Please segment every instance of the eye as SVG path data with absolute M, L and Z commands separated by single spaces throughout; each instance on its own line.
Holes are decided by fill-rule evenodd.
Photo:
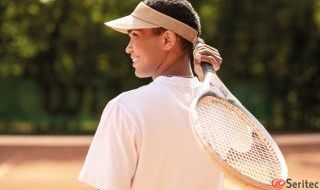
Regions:
M 133 31 L 130 35 L 133 37 L 138 37 L 138 34 L 134 32 Z
M 140 33 L 137 31 L 130 31 L 129 35 L 132 37 L 136 38 L 136 37 L 140 36 Z

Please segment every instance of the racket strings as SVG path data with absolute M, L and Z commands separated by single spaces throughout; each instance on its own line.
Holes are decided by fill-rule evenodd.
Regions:
M 281 164 L 275 153 L 271 144 L 261 135 L 255 130 L 254 123 L 236 107 L 222 100 L 212 96 L 206 96 L 201 99 L 198 102 L 196 110 L 198 119 L 197 132 L 200 140 L 223 159 L 230 166 L 238 171 L 242 174 L 250 178 L 265 184 L 270 184 L 273 179 L 277 178 L 281 178 Z

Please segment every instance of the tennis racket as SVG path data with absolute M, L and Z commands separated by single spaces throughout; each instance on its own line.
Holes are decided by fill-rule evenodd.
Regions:
M 263 189 L 268 190 L 281 188 L 283 184 L 279 184 L 279 179 L 286 180 L 288 176 L 288 172 L 285 160 L 278 146 L 263 126 L 232 94 L 221 81 L 210 64 L 206 63 L 200 63 L 205 74 L 203 86 L 199 93 L 193 99 L 190 111 L 190 115 L 193 133 L 201 146 L 210 156 L 217 165 L 224 173 L 227 178 L 230 178 L 246 189 Z M 277 180 L 278 184 L 273 184 L 273 180 Z

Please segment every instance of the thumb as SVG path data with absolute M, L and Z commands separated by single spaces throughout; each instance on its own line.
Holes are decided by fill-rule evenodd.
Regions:
M 200 53 L 196 52 L 194 54 L 194 60 L 195 64 L 200 64 L 201 60 L 201 56 Z

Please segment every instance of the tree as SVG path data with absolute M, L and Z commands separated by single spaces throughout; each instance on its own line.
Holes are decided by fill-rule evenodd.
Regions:
M 223 51 L 226 63 L 224 69 L 228 71 L 228 78 L 235 79 L 243 79 L 251 82 L 259 80 L 259 84 L 263 86 L 267 101 L 266 106 L 271 115 L 267 122 L 268 126 L 273 126 L 273 129 L 280 128 L 287 130 L 301 130 L 302 126 L 310 130 L 320 129 L 319 116 L 319 93 L 317 89 L 319 88 L 319 64 L 317 63 L 319 59 L 319 31 L 315 21 L 315 1 L 293 1 L 283 0 L 281 1 L 271 0 L 260 2 L 252 0 L 243 1 L 227 0 L 221 1 L 219 16 L 217 24 L 216 43 Z
M 42 101 L 42 110 L 34 111 L 31 105 L 27 112 L 36 114 L 40 112 L 54 121 L 61 120 L 65 128 L 67 122 L 76 118 L 91 116 L 97 118 L 108 100 L 123 91 L 145 84 L 151 80 L 141 80 L 135 78 L 128 57 L 124 51 L 128 38 L 109 29 L 102 24 L 106 21 L 126 15 L 133 10 L 139 1 L 131 0 L 121 3 L 115 0 L 86 0 L 81 2 L 74 0 L 32 0 L 28 1 L 0 0 L 0 90 L 2 80 L 9 80 L 14 79 L 18 81 L 29 80 L 36 84 L 42 96 L 35 96 L 30 92 L 26 91 L 20 98 L 28 96 L 35 101 Z M 320 2 L 313 0 L 300 1 L 294 0 L 269 0 L 263 1 L 247 0 L 243 1 L 231 0 L 189 0 L 200 14 L 202 25 L 202 37 L 210 44 L 218 48 L 224 59 L 223 67 L 219 73 L 225 82 L 250 110 L 272 130 L 320 130 L 319 110 L 320 94 L 319 64 L 320 56 L 319 48 Z M 10 114 L 4 108 L 0 107 L 0 132 L 1 130 L 1 121 Z M 24 119 L 17 113 L 16 117 Z M 46 120 L 45 116 L 38 120 Z M 10 102 L 16 100 L 8 98 Z

